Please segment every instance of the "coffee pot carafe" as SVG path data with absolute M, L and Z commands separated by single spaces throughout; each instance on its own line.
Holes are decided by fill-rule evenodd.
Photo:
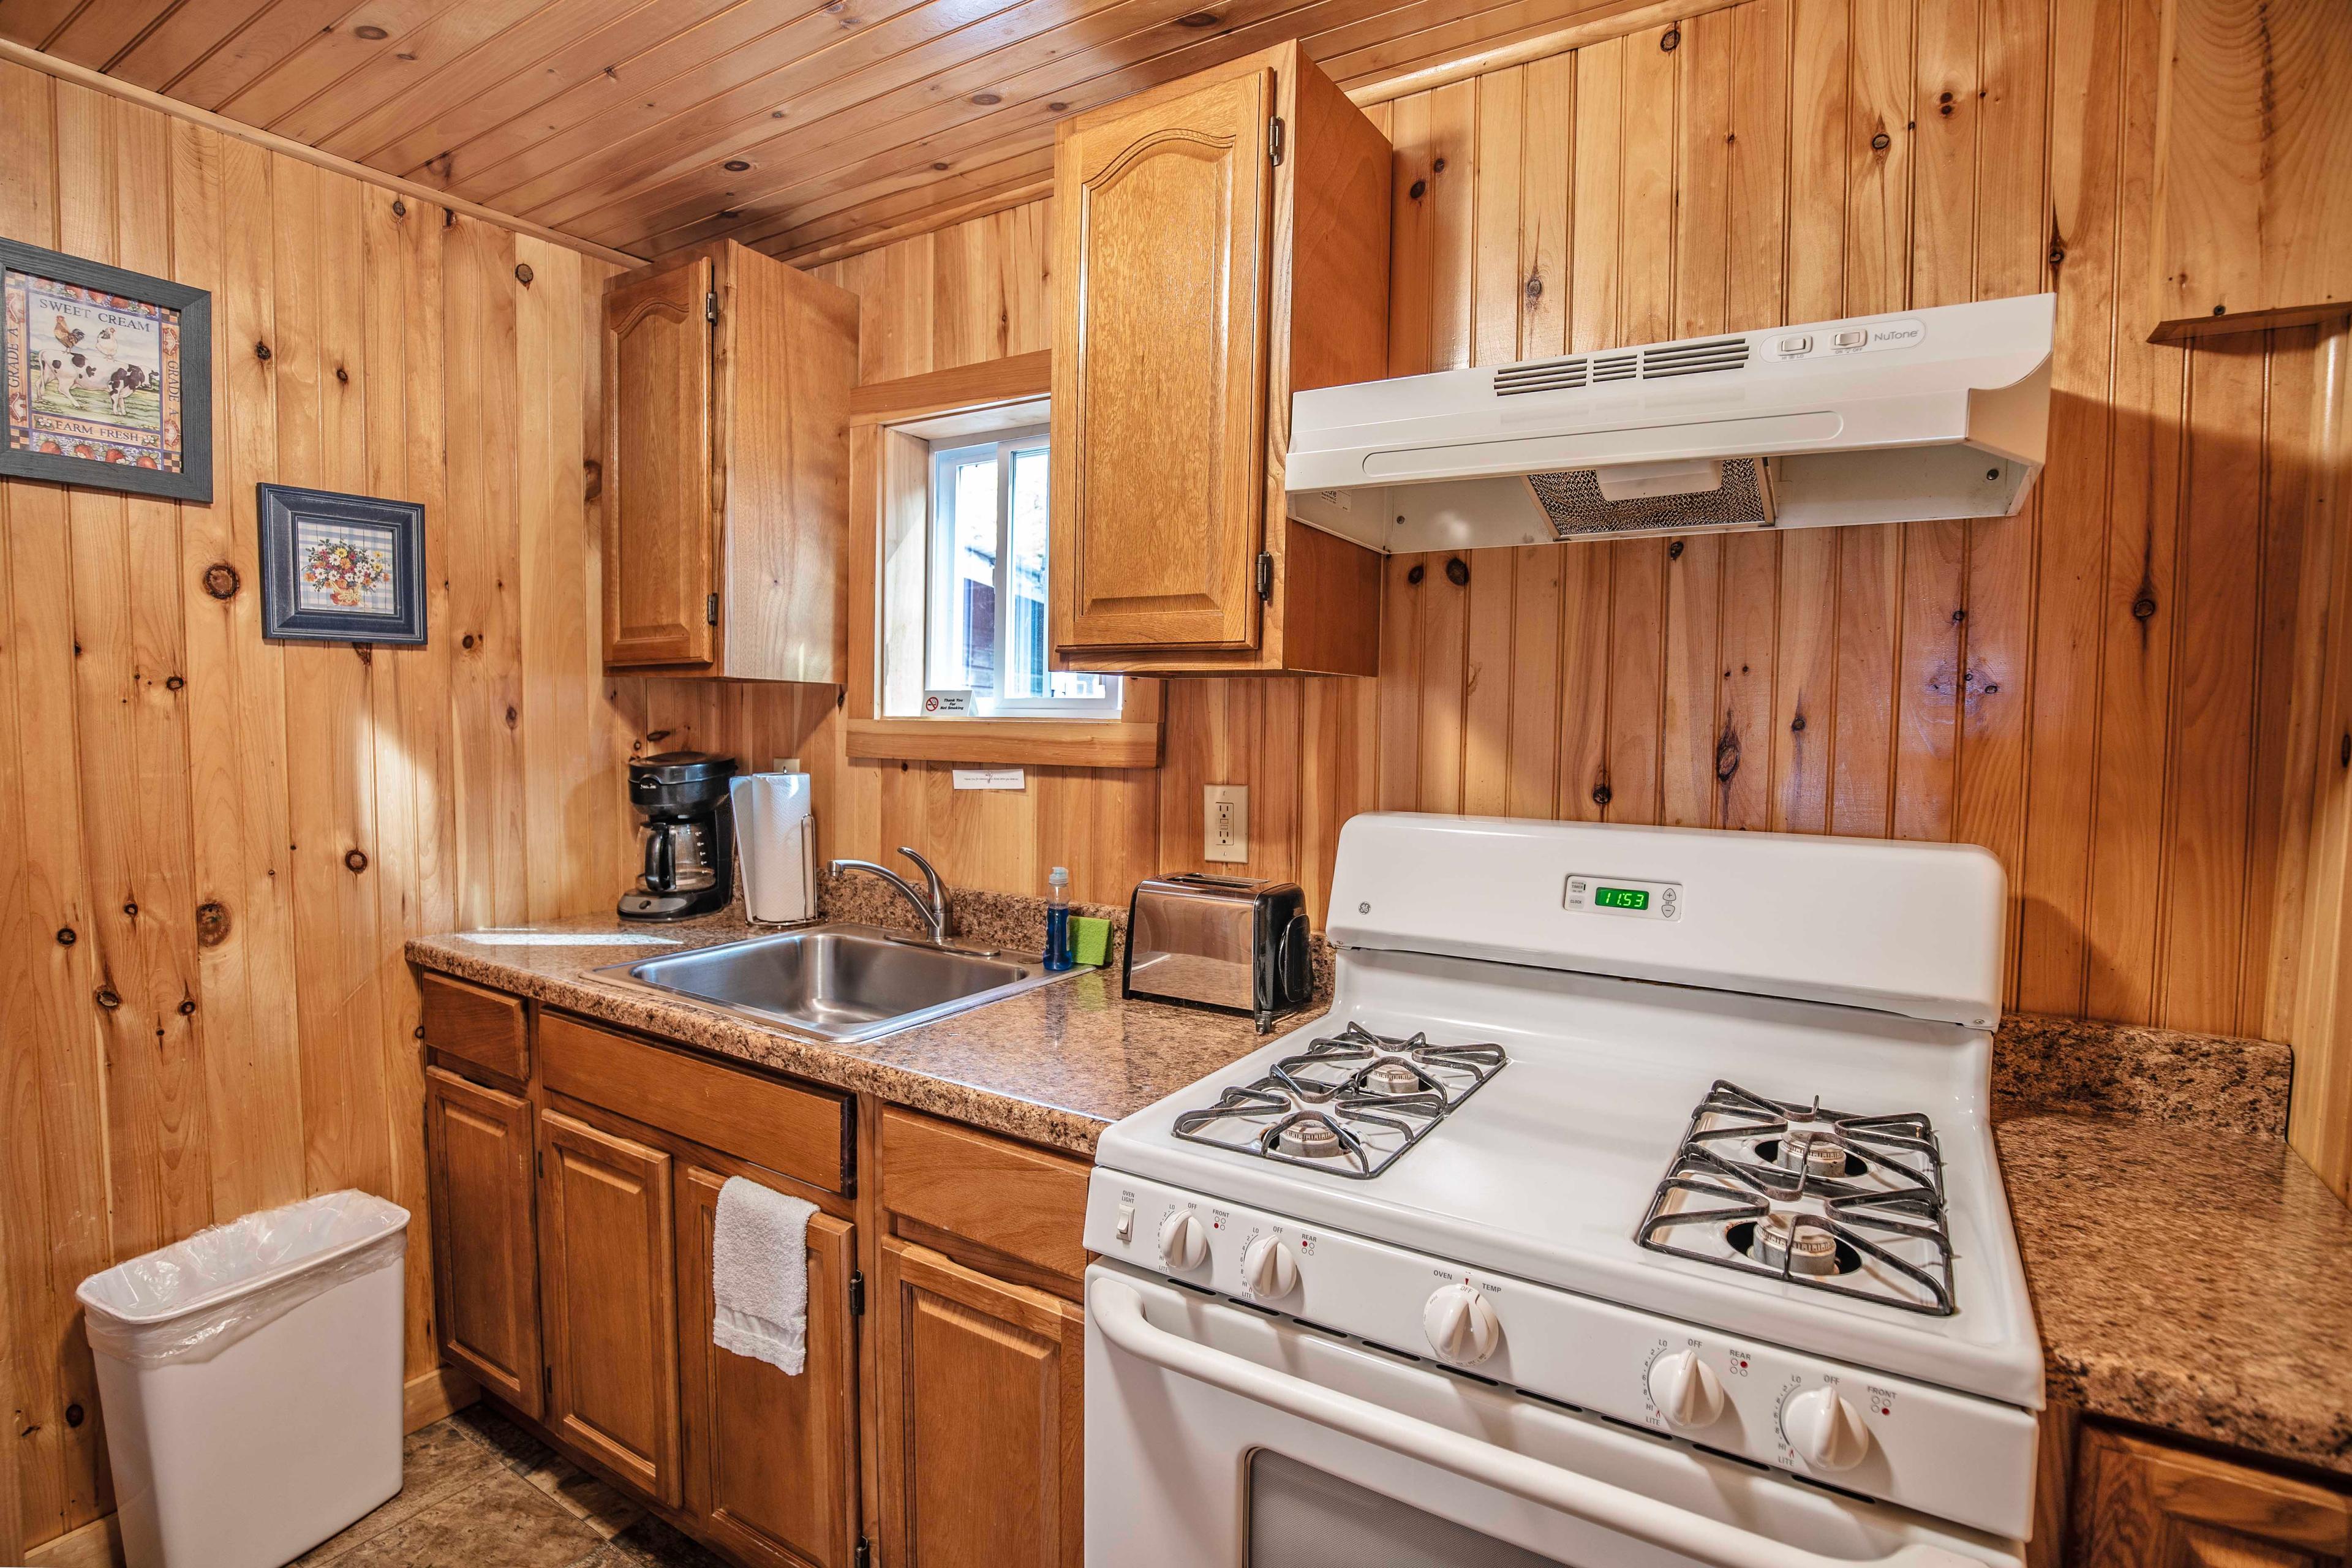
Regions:
M 733 895 L 732 834 L 728 785 L 737 768 L 734 758 L 691 752 L 660 753 L 632 762 L 628 768 L 629 799 L 639 814 L 640 875 L 618 902 L 618 913 L 625 919 L 649 921 L 678 920 L 726 908 Z

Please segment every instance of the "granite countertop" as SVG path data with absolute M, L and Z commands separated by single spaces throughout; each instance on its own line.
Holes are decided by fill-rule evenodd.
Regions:
M 2052 1402 L 2352 1475 L 2352 1367 L 2342 1352 L 2352 1328 L 2352 1213 L 2275 1131 L 2262 1134 L 2147 1115 L 2082 1114 L 2012 1106 L 1995 1130 L 2043 1344 Z
M 1995 1046 L 1996 1134 L 2043 1342 L 2052 1402 L 2352 1475 L 2352 1366 L 2335 1352 L 2352 1329 L 2352 1214 L 2284 1142 L 2291 1058 L 2285 1046 L 2032 1016 L 2006 1019 Z M 1124 910 L 1080 909 L 1114 921 L 1112 963 L 908 1032 L 861 1045 L 835 1045 L 742 1022 L 688 1000 L 618 988 L 588 973 L 603 965 L 759 933 L 735 913 L 650 929 L 603 916 L 411 941 L 407 956 L 419 964 L 586 1016 L 1090 1158 L 1104 1127 L 1253 1051 L 1262 1041 L 1247 1018 L 1119 997 L 1116 965 Z M 955 939 L 1028 951 L 1043 931 L 1037 900 L 959 892 Z M 898 927 L 909 921 L 884 889 L 853 880 L 827 886 L 829 917 Z M 1318 954 L 1318 991 L 1328 991 L 1328 954 Z
M 1116 946 L 1111 963 L 915 1029 L 862 1044 L 835 1044 L 742 1021 L 688 999 L 623 988 L 589 973 L 600 967 L 767 933 L 734 914 L 719 914 L 654 928 L 603 916 L 411 940 L 406 955 L 418 965 L 614 1024 L 1090 1158 L 1103 1128 L 1256 1049 L 1263 1040 L 1248 1017 L 1120 997 Z M 958 895 L 955 942 L 995 942 L 1013 951 L 1029 951 L 1026 910 Z M 892 907 L 844 897 L 832 918 L 903 925 Z

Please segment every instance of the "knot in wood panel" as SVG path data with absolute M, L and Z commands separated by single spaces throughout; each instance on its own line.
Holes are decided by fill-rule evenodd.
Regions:
M 1669 27 L 1660 37 L 1659 47 L 1663 52 L 1672 52 L 1677 48 L 1681 41 L 1681 34 L 1678 27 Z
M 1465 587 L 1470 580 L 1470 571 L 1466 563 L 1458 556 L 1448 558 L 1444 570 L 1448 581 L 1457 587 Z
M 369 865 L 369 859 L 365 853 L 356 847 L 347 851 L 343 858 L 346 868 L 354 874 L 364 872 Z
M 109 985 L 102 985 L 94 992 L 93 996 L 96 1003 L 101 1009 L 111 1011 L 119 1009 L 121 1005 L 121 997 Z
M 231 917 L 226 906 L 218 901 L 207 901 L 199 905 L 195 913 L 197 939 L 201 947 L 216 947 L 227 938 L 231 928 Z
M 535 274 L 531 267 L 527 263 L 519 263 L 514 269 L 514 275 L 520 283 L 526 287 L 530 286 L 534 280 Z
M 202 580 L 205 592 L 216 600 L 226 601 L 234 597 L 241 587 L 241 577 L 235 567 L 224 562 L 216 562 L 205 569 Z

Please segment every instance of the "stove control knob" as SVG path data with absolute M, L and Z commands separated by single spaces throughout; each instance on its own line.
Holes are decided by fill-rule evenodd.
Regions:
M 1298 1267 L 1289 1249 L 1279 1238 L 1267 1235 L 1250 1242 L 1242 1258 L 1242 1277 L 1246 1290 L 1255 1299 L 1272 1300 L 1286 1296 L 1298 1285 Z
M 1172 1271 L 1188 1271 L 1200 1266 L 1208 1257 L 1209 1246 L 1206 1231 L 1197 1217 L 1190 1211 L 1181 1210 L 1171 1215 L 1163 1223 L 1159 1233 L 1159 1247 L 1161 1259 Z
M 1789 1401 L 1784 1415 L 1784 1428 L 1791 1444 L 1812 1469 L 1841 1472 L 1854 1467 L 1869 1453 L 1873 1436 L 1856 1407 L 1826 1386 L 1800 1393 Z
M 1423 1318 L 1429 1342 L 1443 1359 L 1460 1365 L 1475 1365 L 1492 1356 L 1502 1338 L 1497 1314 L 1479 1291 L 1466 1283 L 1443 1286 L 1429 1298 Z
M 1647 1381 L 1650 1396 L 1667 1425 L 1678 1428 L 1699 1428 L 1712 1425 L 1722 1415 L 1726 1396 L 1718 1375 L 1700 1359 L 1696 1351 L 1685 1350 L 1659 1357 L 1652 1365 Z

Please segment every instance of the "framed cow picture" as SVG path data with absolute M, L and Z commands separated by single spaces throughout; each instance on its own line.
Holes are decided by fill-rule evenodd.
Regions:
M 211 297 L 195 289 L 0 237 L 0 380 L 6 395 L 5 432 L 0 432 L 0 477 L 47 480 L 207 503 L 212 500 Z

